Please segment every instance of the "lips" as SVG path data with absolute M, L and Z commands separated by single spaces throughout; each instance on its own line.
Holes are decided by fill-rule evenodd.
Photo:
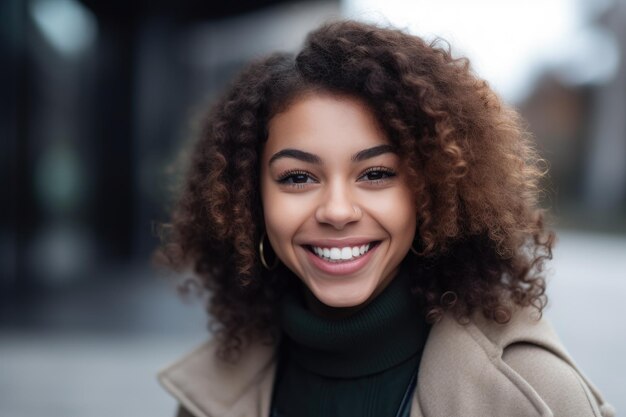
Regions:
M 334 262 L 342 262 L 361 257 L 377 244 L 378 242 L 375 241 L 359 245 L 331 246 L 330 247 L 326 246 L 310 245 L 307 248 L 323 260 Z
M 361 239 L 360 242 L 350 241 L 345 241 L 340 243 L 334 242 L 330 242 L 323 244 L 321 242 L 314 245 L 307 245 L 305 246 L 308 259 L 315 268 L 327 274 L 334 275 L 348 275 L 356 272 L 365 266 L 369 261 L 378 247 L 380 241 L 373 241 L 365 242 Z

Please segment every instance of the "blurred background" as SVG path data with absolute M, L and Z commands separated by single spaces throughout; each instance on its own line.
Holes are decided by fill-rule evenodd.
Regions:
M 252 58 L 277 50 L 297 50 L 307 32 L 329 18 L 346 17 L 395 25 L 432 40 L 437 35 L 451 42 L 455 55 L 469 55 L 476 72 L 523 114 L 551 168 L 543 204 L 550 209 L 560 238 L 550 270 L 548 315 L 579 365 L 620 412 L 626 410 L 626 358 L 626 299 L 626 0 L 439 0 L 435 1 L 365 0 L 308 1 L 232 0 L 227 2 L 87 0 L 4 0 L 0 2 L 0 312 L 0 417 L 65 416 L 172 416 L 176 404 L 156 383 L 155 374 L 159 369 L 208 337 L 202 305 L 178 299 L 171 281 L 150 267 L 150 254 L 157 244 L 153 225 L 166 221 L 175 177 L 169 168 L 188 142 L 197 115 L 227 86 L 233 74 Z

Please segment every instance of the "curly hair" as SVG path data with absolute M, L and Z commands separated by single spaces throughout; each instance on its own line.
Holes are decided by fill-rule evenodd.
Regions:
M 419 255 L 406 255 L 414 281 L 414 292 L 428 322 L 435 322 L 448 310 L 461 322 L 477 311 L 496 322 L 507 322 L 516 306 L 535 306 L 540 314 L 547 301 L 542 273 L 544 261 L 551 258 L 554 234 L 544 226 L 544 212 L 538 208 L 539 180 L 546 173 L 516 112 L 502 103 L 486 82 L 474 76 L 467 58 L 453 58 L 448 45 L 437 40 L 430 43 L 399 30 L 351 21 L 340 21 L 326 24 L 309 34 L 299 54 L 275 54 L 251 63 L 210 110 L 197 141 L 182 191 L 172 215 L 172 232 L 160 251 L 169 266 L 177 269 L 191 265 L 203 289 L 209 293 L 208 312 L 214 319 L 224 355 L 236 353 L 246 339 L 274 337 L 277 330 L 275 304 L 286 288 L 285 267 L 269 272 L 261 267 L 257 246 L 264 229 L 260 192 L 259 157 L 267 135 L 268 121 L 305 93 L 322 92 L 359 98 L 371 108 L 388 138 L 395 145 L 415 197 Z

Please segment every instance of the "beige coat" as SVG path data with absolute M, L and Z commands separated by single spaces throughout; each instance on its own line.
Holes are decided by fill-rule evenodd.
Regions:
M 432 327 L 421 359 L 417 385 L 412 402 L 411 417 L 479 417 L 502 416 L 613 417 L 615 413 L 598 392 L 576 367 L 546 320 L 535 320 L 536 313 L 524 310 L 515 315 L 512 321 L 506 325 L 501 325 L 479 318 L 466 325 L 460 325 L 452 317 L 446 317 Z M 275 350 L 269 346 L 251 346 L 236 365 L 224 363 L 214 357 L 215 343 L 209 342 L 164 370 L 159 375 L 160 382 L 181 403 L 181 415 L 200 417 L 268 417 L 276 366 Z

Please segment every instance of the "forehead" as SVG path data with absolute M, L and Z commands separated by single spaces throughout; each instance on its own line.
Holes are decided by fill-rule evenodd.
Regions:
M 353 153 L 363 149 L 382 144 L 389 144 L 390 142 L 378 123 L 371 109 L 362 101 L 352 97 L 327 94 L 311 93 L 295 101 L 284 111 L 273 117 L 268 123 L 268 138 L 264 151 L 264 158 L 268 158 L 271 154 L 286 148 L 293 148 L 314 153 L 325 159 L 345 153 Z

